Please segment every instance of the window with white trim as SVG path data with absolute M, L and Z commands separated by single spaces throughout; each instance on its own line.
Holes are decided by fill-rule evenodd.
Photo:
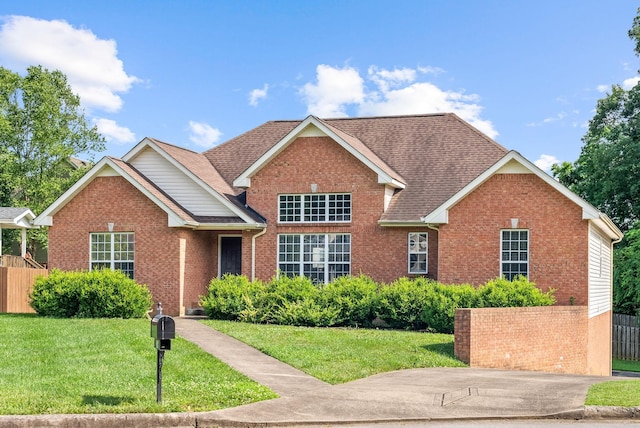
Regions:
M 513 280 L 516 276 L 520 275 L 528 277 L 529 273 L 529 230 L 520 229 L 501 230 L 501 269 L 500 274 L 509 280 Z
M 428 273 L 428 234 L 425 232 L 412 232 L 408 234 L 408 273 L 413 274 L 424 274 Z
M 351 194 L 308 194 L 286 195 L 279 195 L 279 216 L 278 218 L 280 223 L 292 222 L 301 223 L 309 222 L 318 223 L 351 222 Z
M 323 284 L 331 282 L 338 277 L 350 274 L 351 234 L 279 234 L 278 239 L 278 268 L 281 274 L 292 276 L 305 276 L 309 278 L 315 283 Z
M 134 274 L 134 233 L 130 232 L 123 233 L 90 233 L 90 270 L 103 269 L 120 270 L 132 278 Z

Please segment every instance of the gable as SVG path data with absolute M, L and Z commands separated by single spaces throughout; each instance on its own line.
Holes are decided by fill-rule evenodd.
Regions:
M 233 186 L 245 188 L 251 187 L 251 178 L 297 138 L 301 136 L 311 136 L 315 137 L 323 135 L 332 139 L 378 175 L 378 183 L 400 188 L 405 188 L 402 177 L 389 166 L 358 139 L 326 124 L 313 116 L 309 116 L 284 137 L 272 146 L 233 181 Z
M 435 210 L 421 218 L 424 223 L 431 224 L 448 224 L 448 211 L 492 177 L 498 174 L 531 174 L 536 176 L 542 181 L 558 192 L 564 197 L 581 209 L 582 213 L 582 220 L 587 220 L 614 241 L 619 241 L 623 236 L 621 232 L 608 217 L 529 161 L 516 152 L 511 151 L 501 159 L 445 202 Z M 548 221 L 553 221 L 551 215 Z
M 197 184 L 182 171 L 177 168 L 152 148 L 147 147 L 137 154 L 129 163 L 184 208 L 194 215 L 201 216 L 235 217 L 237 215 L 215 198 L 206 190 Z

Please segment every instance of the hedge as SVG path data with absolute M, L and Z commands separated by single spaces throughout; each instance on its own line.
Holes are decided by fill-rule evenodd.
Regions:
M 316 285 L 306 277 L 289 277 L 282 275 L 267 282 L 256 281 L 252 282 L 240 275 L 226 275 L 210 282 L 207 295 L 201 297 L 201 304 L 209 318 L 259 323 L 267 323 L 306 326 L 363 326 L 382 325 L 398 329 L 423 330 L 451 333 L 453 328 L 455 308 L 530 306 L 545 306 L 555 304 L 554 289 L 544 293 L 525 277 L 519 277 L 512 281 L 502 278 L 493 279 L 477 288 L 467 284 L 457 285 L 447 285 L 425 278 L 400 278 L 389 284 L 378 284 L 364 274 L 356 277 L 343 276 L 326 285 Z

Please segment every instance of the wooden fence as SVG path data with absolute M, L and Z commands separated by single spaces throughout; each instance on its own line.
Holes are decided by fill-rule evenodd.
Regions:
M 0 313 L 35 313 L 29 304 L 29 295 L 35 282 L 36 276 L 48 276 L 48 270 L 44 269 L 23 268 L 15 267 L 0 267 Z
M 640 361 L 640 326 L 638 317 L 619 314 L 613 314 L 612 347 L 612 357 L 616 359 Z

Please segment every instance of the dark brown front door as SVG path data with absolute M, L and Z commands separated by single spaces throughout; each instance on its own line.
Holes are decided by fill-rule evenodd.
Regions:
M 237 274 L 242 274 L 242 237 L 221 237 L 220 242 L 220 277 L 226 273 Z

